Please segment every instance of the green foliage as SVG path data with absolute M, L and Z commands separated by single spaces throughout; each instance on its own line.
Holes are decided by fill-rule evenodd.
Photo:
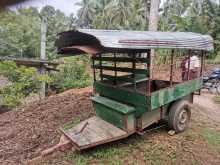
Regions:
M 146 30 L 147 28 L 147 18 L 149 14 L 149 5 L 148 1 L 142 0 L 117 0 L 113 1 L 109 0 L 96 0 L 98 1 L 90 0 L 83 0 L 82 2 L 77 4 L 81 7 L 78 13 L 78 25 L 81 27 L 93 28 L 102 29 L 117 29 L 140 30 Z
M 56 50 L 54 43 L 56 39 L 57 33 L 68 30 L 74 22 L 71 18 L 64 15 L 64 13 L 59 10 L 55 10 L 53 6 L 44 6 L 39 13 L 37 8 L 32 7 L 26 8 L 21 8 L 16 11 L 13 11 L 8 9 L 0 10 L 0 56 L 15 56 L 20 57 L 22 49 L 22 56 L 35 58 L 40 56 L 40 49 L 41 19 L 43 16 L 46 20 L 47 28 L 47 33 L 46 52 L 48 59 L 52 59 L 57 57 Z
M 8 11 L 4 11 L 0 12 L 0 45 L 1 49 L 0 50 L 0 55 L 7 56 L 7 55 L 16 56 L 21 56 L 21 49 L 23 50 L 23 54 L 24 54 L 29 57 L 37 57 L 39 56 L 40 48 L 40 19 L 38 16 L 38 12 L 36 8 L 29 8 L 27 9 L 20 9 L 16 12 L 7 10 Z
M 19 67 L 17 67 L 15 63 L 6 61 L 7 62 L 1 62 L 0 65 L 0 74 L 8 78 L 11 82 L 11 84 L 7 86 L 2 89 L 0 89 L 0 93 L 3 99 L 3 104 L 10 107 L 14 107 L 21 103 L 22 100 L 27 96 L 32 93 L 36 93 L 39 89 L 40 83 L 45 82 L 49 83 L 51 82 L 51 78 L 50 78 L 46 75 L 40 75 L 35 68 L 28 68 L 23 66 Z
M 63 91 L 67 89 L 76 88 L 82 88 L 91 85 L 91 78 L 89 74 L 87 72 L 86 67 L 88 66 L 89 62 L 89 61 L 87 58 L 83 57 L 74 57 L 72 58 L 66 58 L 65 60 L 65 64 L 61 65 L 58 69 L 61 70 L 57 73 L 52 75 L 53 83 L 52 85 L 56 86 L 60 91 Z
M 214 130 L 206 128 L 205 130 L 204 128 L 203 135 L 204 137 L 208 142 L 210 144 L 220 152 L 220 134 Z
M 216 96 L 215 95 L 214 100 L 216 103 L 220 104 L 220 96 Z

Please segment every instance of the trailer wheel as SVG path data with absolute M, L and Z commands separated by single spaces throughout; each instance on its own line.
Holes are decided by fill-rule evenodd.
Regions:
M 186 130 L 189 124 L 190 119 L 191 115 L 190 105 L 188 101 L 184 100 L 180 100 L 180 101 L 173 102 L 175 103 L 171 106 L 168 116 L 168 124 L 169 128 L 175 130 L 176 133 L 182 132 Z

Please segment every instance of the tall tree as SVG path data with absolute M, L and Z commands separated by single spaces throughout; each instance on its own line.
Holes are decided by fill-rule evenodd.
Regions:
M 159 15 L 159 10 L 160 0 L 151 0 L 150 14 L 149 21 L 149 31 L 157 31 L 158 27 Z

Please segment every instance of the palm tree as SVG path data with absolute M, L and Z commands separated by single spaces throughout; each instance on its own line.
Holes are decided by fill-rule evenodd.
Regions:
M 90 26 L 92 23 L 93 17 L 94 19 L 94 14 L 96 13 L 95 6 L 95 1 L 91 0 L 81 0 L 83 1 L 75 4 L 81 7 L 78 12 L 77 14 L 80 21 L 79 22 L 80 25 L 78 26 L 85 27 L 90 27 Z

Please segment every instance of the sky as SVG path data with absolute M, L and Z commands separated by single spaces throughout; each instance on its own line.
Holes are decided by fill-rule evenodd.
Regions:
M 27 7 L 31 6 L 36 7 L 40 9 L 44 6 L 46 5 L 50 5 L 57 9 L 59 9 L 67 15 L 70 15 L 72 13 L 76 14 L 77 10 L 78 12 L 79 6 L 76 5 L 76 3 L 82 1 L 80 0 L 30 0 L 28 1 L 27 1 L 23 3 L 21 3 L 11 7 L 12 9 L 16 9 L 18 7 Z

